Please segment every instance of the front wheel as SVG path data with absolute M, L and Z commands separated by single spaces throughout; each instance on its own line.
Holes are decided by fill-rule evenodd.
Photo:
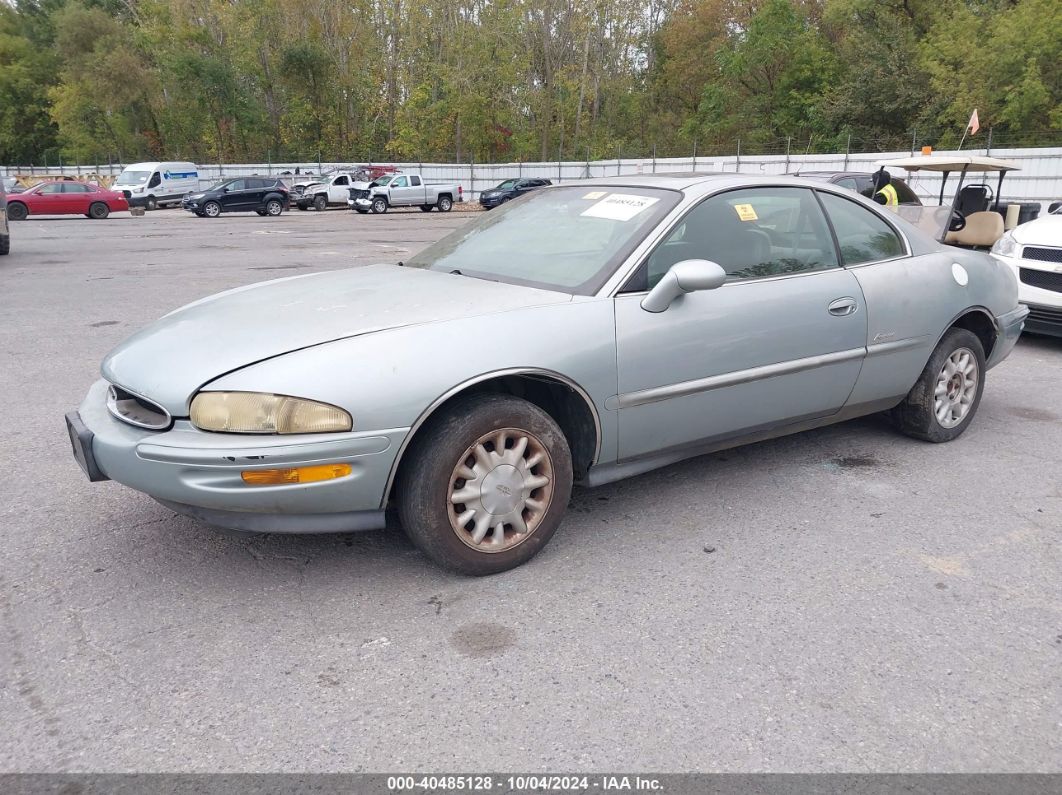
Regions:
M 437 206 L 440 212 L 447 212 L 451 211 L 453 204 L 452 199 L 448 196 L 442 196 L 438 198 Z
M 283 204 L 278 200 L 274 199 L 267 202 L 265 208 L 265 212 L 268 216 L 275 217 L 280 216 L 283 210 Z
M 549 541 L 564 515 L 572 488 L 572 464 L 568 442 L 556 422 L 537 405 L 506 395 L 480 395 L 457 403 L 430 421 L 407 452 L 396 488 L 400 521 L 413 543 L 439 565 L 462 574 L 480 576 L 506 571 L 527 562 Z
M 373 213 L 380 214 L 386 213 L 388 206 L 387 200 L 381 197 L 376 199 L 372 202 L 372 209 Z
M 316 196 L 313 203 L 314 209 L 319 212 L 327 210 L 327 198 L 324 196 Z
M 157 210 L 159 205 L 155 196 L 148 196 L 145 203 L 146 210 L 151 211 Z
M 975 334 L 963 328 L 952 328 L 944 336 L 933 353 L 918 380 L 903 402 L 892 410 L 891 416 L 899 430 L 909 436 L 936 443 L 951 441 L 963 433 L 976 413 L 984 389 L 985 356 L 981 341 Z
M 20 221 L 25 219 L 28 215 L 28 210 L 25 204 L 18 202 L 12 202 L 8 204 L 7 211 L 9 220 L 14 221 Z
M 203 208 L 203 212 L 207 217 L 214 218 L 218 217 L 221 213 L 221 206 L 216 202 L 210 201 L 205 204 Z
M 99 202 L 94 202 L 89 209 L 89 217 L 96 220 L 106 219 L 109 215 L 110 209 L 105 203 Z

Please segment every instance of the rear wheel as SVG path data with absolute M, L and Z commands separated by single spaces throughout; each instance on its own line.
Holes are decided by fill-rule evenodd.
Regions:
M 283 208 L 282 203 L 276 199 L 272 199 L 267 202 L 265 208 L 265 213 L 269 216 L 275 217 L 281 215 Z
M 110 209 L 104 202 L 95 202 L 90 205 L 88 214 L 90 218 L 97 220 L 106 219 L 109 215 Z
M 29 215 L 27 206 L 20 202 L 9 202 L 7 209 L 7 212 L 9 220 L 16 221 L 24 220 Z
M 386 199 L 382 197 L 379 197 L 372 201 L 372 209 L 373 213 L 380 214 L 386 213 L 388 207 L 388 203 Z
M 413 542 L 439 565 L 467 575 L 485 575 L 505 571 L 528 561 L 549 541 L 564 515 L 572 488 L 572 465 L 568 442 L 554 420 L 535 404 L 505 395 L 481 395 L 459 402 L 428 423 L 407 453 L 396 489 L 401 524 Z
M 978 337 L 966 329 L 952 328 L 944 336 L 933 353 L 918 380 L 903 402 L 891 411 L 892 419 L 900 431 L 910 436 L 936 443 L 951 441 L 963 433 L 976 413 L 984 389 L 985 357 L 983 347 Z
M 205 204 L 203 208 L 203 214 L 211 218 L 217 218 L 221 213 L 221 207 L 217 202 L 211 201 Z
M 437 206 L 440 212 L 448 212 L 452 209 L 453 203 L 451 197 L 443 195 L 445 196 L 440 196 L 437 202 Z
M 313 204 L 315 211 L 321 212 L 327 209 L 327 197 L 319 195 L 315 197 Z
M 429 204 L 424 204 L 419 206 L 422 212 L 431 212 L 433 208 L 433 205 Z

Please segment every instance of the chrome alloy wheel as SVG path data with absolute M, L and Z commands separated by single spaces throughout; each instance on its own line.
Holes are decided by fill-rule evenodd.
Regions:
M 977 359 L 972 351 L 967 348 L 958 348 L 947 359 L 937 378 L 934 394 L 934 412 L 938 423 L 944 428 L 953 428 L 962 423 L 969 413 L 977 395 L 979 373 Z
M 534 533 L 549 509 L 554 490 L 553 464 L 548 451 L 539 439 L 524 430 L 507 428 L 483 435 L 464 451 L 450 477 L 448 515 L 452 529 L 466 545 L 478 551 L 492 553 L 508 550 L 520 544 Z

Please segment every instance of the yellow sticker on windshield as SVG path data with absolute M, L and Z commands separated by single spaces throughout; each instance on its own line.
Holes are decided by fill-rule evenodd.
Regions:
M 741 221 L 755 221 L 759 219 L 752 205 L 750 204 L 739 204 L 734 206 L 734 208 L 738 215 Z
M 583 196 L 583 199 L 588 200 L 593 200 L 602 198 L 606 195 L 606 191 L 593 191 Z

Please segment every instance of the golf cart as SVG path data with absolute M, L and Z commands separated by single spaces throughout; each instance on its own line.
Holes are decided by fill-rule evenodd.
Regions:
M 1004 216 L 1014 227 L 1021 205 L 1002 206 L 1000 202 L 1000 192 L 1005 173 L 1020 168 L 1016 163 L 991 157 L 972 155 L 922 155 L 883 161 L 879 163 L 884 169 L 901 168 L 911 174 L 923 171 L 941 173 L 939 207 L 911 207 L 903 206 L 895 208 L 902 217 L 934 235 L 943 243 L 970 248 L 991 248 L 1005 232 Z M 949 175 L 958 171 L 959 177 L 950 207 L 944 206 L 944 197 Z M 982 182 L 966 184 L 967 173 L 984 175 Z M 988 183 L 988 174 L 999 174 L 995 189 Z

